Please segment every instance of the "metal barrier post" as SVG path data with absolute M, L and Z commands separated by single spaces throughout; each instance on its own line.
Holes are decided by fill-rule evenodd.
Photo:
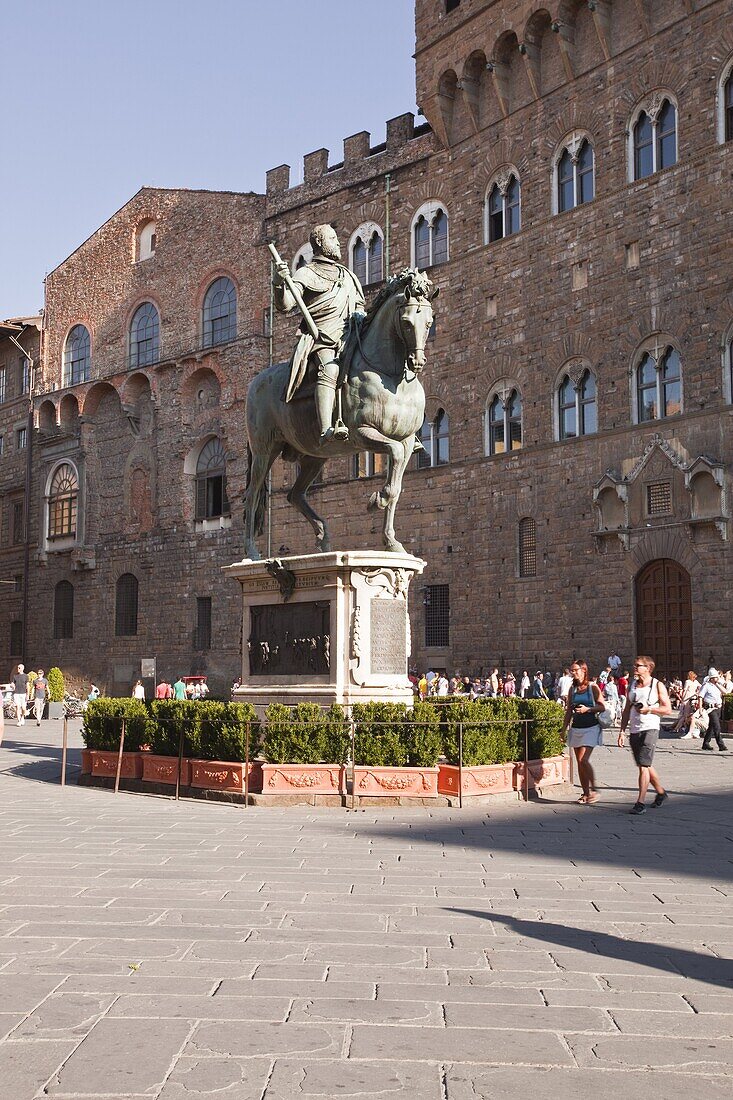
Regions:
M 115 779 L 114 793 L 117 794 L 119 789 L 123 752 L 126 726 L 126 720 L 123 716 L 121 723 L 121 730 Z
M 524 719 L 524 764 L 525 796 L 525 801 L 529 802 L 529 771 L 528 748 L 528 720 Z
M 244 806 L 248 807 L 249 783 L 249 763 L 250 743 L 251 721 L 249 718 L 246 722 L 245 741 L 245 762 L 244 785 Z
M 63 724 L 62 751 L 61 780 L 61 786 L 65 788 L 66 782 L 67 754 L 68 742 L 68 719 L 64 715 Z
M 463 787 L 462 780 L 463 758 L 463 723 L 461 719 L 459 723 L 459 729 L 458 733 L 459 741 L 459 759 L 458 766 L 459 772 L 458 776 L 459 790 L 459 808 L 463 808 Z
M 177 769 L 176 783 L 175 800 L 178 801 L 180 797 L 180 788 L 182 769 L 182 765 L 184 745 L 184 726 L 181 725 L 179 736 L 179 743 Z
M 351 810 L 355 810 L 355 724 L 353 719 L 353 715 L 350 710 L 349 716 L 351 757 Z

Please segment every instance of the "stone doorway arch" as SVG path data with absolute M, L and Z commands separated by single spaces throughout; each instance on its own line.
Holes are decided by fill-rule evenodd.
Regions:
M 656 662 L 655 674 L 661 677 L 679 676 L 684 680 L 686 672 L 693 667 L 693 631 L 690 575 L 684 567 L 672 558 L 657 558 L 647 563 L 637 574 L 635 580 L 636 634 L 637 652 L 651 656 Z

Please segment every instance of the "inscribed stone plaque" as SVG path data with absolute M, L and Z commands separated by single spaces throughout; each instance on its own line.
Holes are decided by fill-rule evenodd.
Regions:
M 407 664 L 406 621 L 407 605 L 403 600 L 380 599 L 372 599 L 371 604 L 371 674 L 378 673 L 399 675 L 405 673 Z
M 317 675 L 328 674 L 330 667 L 330 601 L 314 601 L 301 603 L 252 606 L 250 610 L 249 664 L 250 676 Z

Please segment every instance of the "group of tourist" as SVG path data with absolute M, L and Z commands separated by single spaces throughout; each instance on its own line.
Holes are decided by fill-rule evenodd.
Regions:
M 449 679 L 443 672 L 428 671 L 418 678 L 415 670 L 410 670 L 413 689 L 419 698 L 490 698 L 519 696 L 523 698 L 553 699 L 565 707 L 563 731 L 576 759 L 582 793 L 578 801 L 589 806 L 598 800 L 591 758 L 594 748 L 603 744 L 603 728 L 618 726 L 617 743 L 622 748 L 626 731 L 630 733 L 630 745 L 639 773 L 638 797 L 630 812 L 636 815 L 646 812 L 645 802 L 649 786 L 655 790 L 653 808 L 660 808 L 668 796 L 653 765 L 653 759 L 662 719 L 678 707 L 678 721 L 674 728 L 683 738 L 701 737 L 703 750 L 712 751 L 714 739 L 720 752 L 728 750 L 721 733 L 723 695 L 733 692 L 733 674 L 710 667 L 702 681 L 690 670 L 684 683 L 678 679 L 667 681 L 654 677 L 655 661 L 649 656 L 639 656 L 634 660 L 632 676 L 623 666 L 621 658 L 614 652 L 596 677 L 592 677 L 585 661 L 575 660 L 558 675 L 538 670 L 531 679 L 526 669 L 518 680 L 510 670 L 501 674 L 496 666 L 487 677 L 455 675 Z
M 40 726 L 48 696 L 48 682 L 43 669 L 26 672 L 24 664 L 18 664 L 13 671 L 10 681 L 3 687 L 3 711 L 7 705 L 9 717 L 11 712 L 15 716 L 18 726 L 24 726 L 26 717 L 35 716 L 38 727 Z
M 190 679 L 186 682 L 180 675 L 174 683 L 163 677 L 157 684 L 155 690 L 155 698 L 159 700 L 171 699 L 182 701 L 188 700 L 199 701 L 206 699 L 210 693 L 207 682 L 203 679 Z M 145 701 L 145 690 L 142 680 L 137 680 L 132 691 L 132 697 Z

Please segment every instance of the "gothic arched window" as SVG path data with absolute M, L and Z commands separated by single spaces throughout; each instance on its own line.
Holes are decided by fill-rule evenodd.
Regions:
M 488 194 L 486 216 L 486 242 L 490 243 L 519 232 L 521 225 L 520 194 L 520 184 L 516 174 L 512 174 L 494 183 Z
M 138 581 L 135 575 L 128 573 L 119 576 L 116 585 L 115 618 L 115 636 L 133 636 L 137 634 L 138 622 Z
M 420 268 L 430 267 L 447 261 L 449 253 L 448 228 L 448 216 L 441 204 L 430 202 L 423 205 L 413 219 L 412 227 L 413 237 L 413 266 Z
M 425 450 L 418 452 L 418 469 L 432 467 L 447 464 L 450 459 L 449 418 L 444 409 L 439 409 L 432 421 L 425 418 L 420 433 L 420 440 Z
M 195 482 L 195 520 L 200 521 L 230 515 L 230 508 L 227 496 L 226 479 L 226 457 L 222 442 L 219 438 L 211 438 L 203 447 L 197 460 Z
M 563 212 L 594 199 L 594 156 L 593 147 L 586 137 L 577 137 L 572 139 L 564 146 L 557 162 L 556 200 L 558 212 Z
M 349 246 L 349 260 L 351 268 L 363 286 L 380 282 L 384 278 L 383 265 L 383 243 L 381 229 L 372 223 L 366 223 L 358 228 L 352 237 Z
M 577 384 L 568 374 L 563 379 L 558 390 L 559 438 L 566 439 L 584 435 L 595 434 L 597 430 L 597 396 L 595 376 L 590 370 L 585 370 Z
M 63 364 L 63 386 L 72 386 L 89 381 L 90 371 L 90 336 L 86 326 L 77 323 L 70 331 L 65 342 Z
M 141 367 L 157 363 L 159 359 L 159 315 L 155 306 L 149 302 L 144 302 L 134 313 L 130 327 L 130 338 L 129 363 L 131 368 Z
M 47 536 L 49 540 L 75 538 L 77 530 L 78 494 L 78 478 L 76 470 L 70 463 L 62 463 L 54 472 L 50 482 L 47 501 Z
M 522 410 L 521 395 L 517 387 L 505 390 L 495 394 L 489 403 L 487 411 L 486 449 L 489 455 L 496 455 L 520 449 L 522 445 Z
M 207 348 L 228 342 L 236 337 L 237 329 L 237 296 L 234 284 L 228 277 L 223 276 L 216 279 L 208 288 L 203 302 L 203 346 Z
M 725 141 L 733 141 L 733 67 L 723 86 L 723 111 L 724 119 L 723 132 Z
M 662 169 L 675 164 L 677 160 L 677 108 L 670 98 L 666 97 L 657 104 L 644 106 L 638 113 L 631 129 L 633 147 L 632 152 L 632 179 L 636 181 L 647 177 Z
M 637 419 L 639 423 L 661 419 L 676 415 L 682 411 L 682 392 L 681 359 L 678 351 L 672 345 L 661 348 L 657 347 L 644 353 L 636 369 L 636 405 Z

